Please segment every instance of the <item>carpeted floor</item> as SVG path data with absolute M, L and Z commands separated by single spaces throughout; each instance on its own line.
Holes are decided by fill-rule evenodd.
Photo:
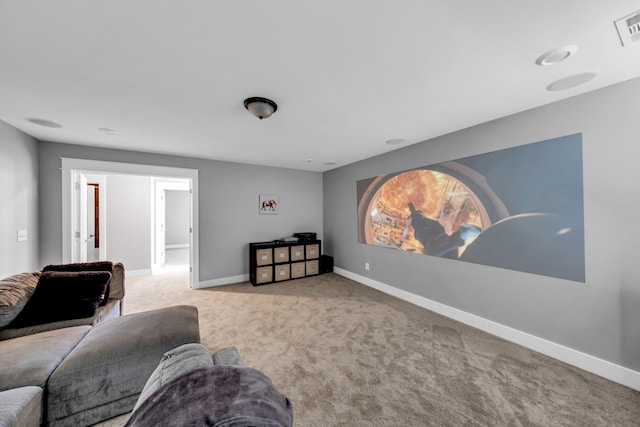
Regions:
M 166 274 L 126 279 L 125 314 L 177 304 L 192 304 L 198 306 L 202 341 L 211 351 L 230 345 L 237 346 L 246 365 L 262 370 L 292 402 L 296 427 L 361 426 L 640 426 L 640 393 L 369 288 L 332 273 L 309 278 L 256 287 L 243 283 L 201 290 L 189 290 L 184 268 L 172 268 Z M 113 427 L 121 425 L 127 420 L 125 415 L 102 425 Z

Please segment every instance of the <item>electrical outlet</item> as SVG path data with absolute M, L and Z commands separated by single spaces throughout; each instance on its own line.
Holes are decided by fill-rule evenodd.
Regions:
M 370 266 L 369 262 L 365 262 L 365 270 L 368 271 L 370 270 Z
M 26 241 L 27 239 L 27 230 L 25 229 L 21 230 L 18 230 L 17 233 L 17 241 L 19 242 Z

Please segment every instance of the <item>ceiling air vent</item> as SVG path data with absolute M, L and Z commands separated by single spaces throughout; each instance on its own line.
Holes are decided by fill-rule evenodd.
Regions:
M 636 42 L 640 41 L 640 10 L 627 16 L 615 21 L 615 24 L 623 46 L 626 46 Z

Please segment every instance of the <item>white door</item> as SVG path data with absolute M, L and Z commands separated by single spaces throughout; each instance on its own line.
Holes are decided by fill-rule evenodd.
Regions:
M 73 171 L 73 176 L 73 216 L 72 221 L 73 239 L 72 262 L 87 262 L 87 243 L 88 238 L 87 225 L 87 178 L 80 172 Z
M 160 240 L 159 245 L 161 253 L 160 262 L 160 267 L 164 267 L 166 262 L 166 194 L 165 190 L 160 190 L 160 211 L 159 215 L 160 219 Z

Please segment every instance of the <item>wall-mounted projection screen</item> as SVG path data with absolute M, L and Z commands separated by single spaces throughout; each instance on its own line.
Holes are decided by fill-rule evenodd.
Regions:
M 360 243 L 558 278 L 585 283 L 582 147 L 582 133 L 544 141 L 357 181 L 358 225 L 358 239 Z

